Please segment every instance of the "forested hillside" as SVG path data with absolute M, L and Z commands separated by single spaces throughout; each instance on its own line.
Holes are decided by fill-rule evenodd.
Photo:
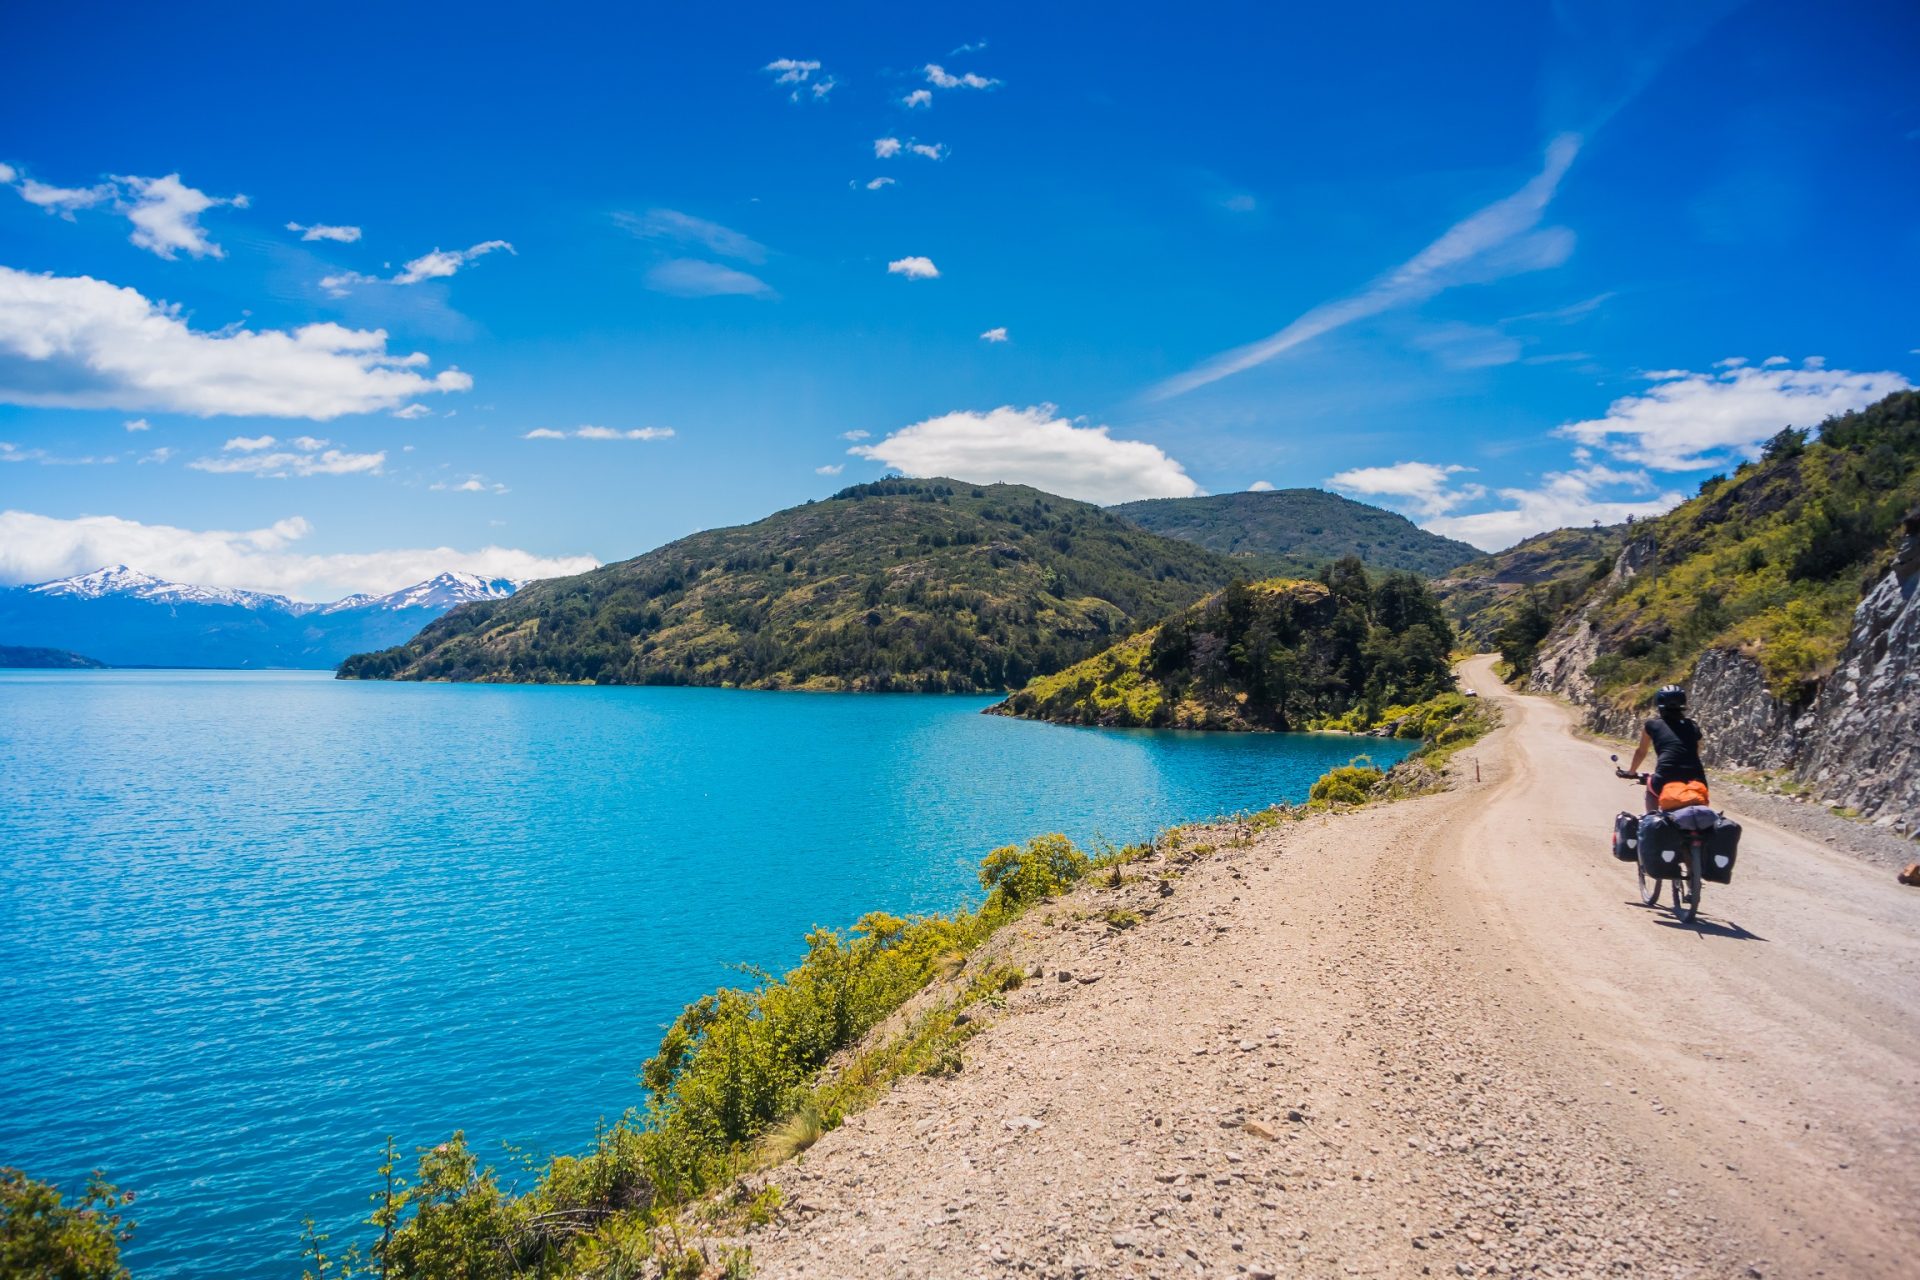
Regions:
M 1478 652 L 1500 646 L 1504 632 L 1510 645 L 1516 636 L 1530 636 L 1533 644 L 1546 634 L 1552 622 L 1595 583 L 1605 577 L 1625 540 L 1628 525 L 1561 528 L 1528 538 L 1503 551 L 1479 558 L 1452 570 L 1432 583 L 1463 644 Z
M 1585 673 L 1602 701 L 1636 704 L 1662 682 L 1685 678 L 1707 650 L 1734 651 L 1758 663 L 1769 692 L 1790 704 L 1807 701 L 1844 646 L 1854 611 L 1866 590 L 1893 562 L 1895 532 L 1903 517 L 1920 503 L 1920 393 L 1905 392 L 1823 424 L 1816 437 L 1804 430 L 1784 429 L 1766 445 L 1761 459 L 1704 482 L 1698 495 L 1661 518 L 1634 526 L 1626 543 L 1628 577 L 1593 587 L 1580 614 L 1594 655 Z
M 1053 675 L 1037 679 L 992 709 L 997 713 L 1076 724 L 1231 729 L 1301 728 L 1317 717 L 1343 716 L 1360 707 L 1363 721 L 1384 706 L 1422 701 L 1453 686 L 1448 664 L 1452 634 L 1436 599 L 1418 575 L 1394 573 L 1375 585 L 1358 559 L 1349 558 L 1328 567 L 1317 581 L 1281 580 L 1233 584 L 1165 622 Z
M 1300 488 L 1173 499 L 1155 499 L 1121 504 L 1108 510 L 1156 533 L 1186 540 L 1243 560 L 1253 576 L 1311 576 L 1318 568 L 1350 554 L 1377 570 L 1407 570 L 1431 577 L 1481 556 L 1470 545 L 1421 530 L 1403 516 L 1317 489 Z
M 744 526 L 708 531 L 583 575 L 534 583 L 509 600 L 468 605 L 432 624 L 404 646 L 351 658 L 340 668 L 342 677 L 505 681 L 693 684 L 767 688 L 970 691 L 1016 688 L 1035 674 L 1055 671 L 1226 583 L 1236 572 L 1232 562 L 1192 544 L 1151 534 L 1098 508 L 1022 486 L 929 479 L 868 483 Z

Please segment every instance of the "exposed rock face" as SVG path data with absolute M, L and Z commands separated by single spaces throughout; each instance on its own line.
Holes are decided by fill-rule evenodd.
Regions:
M 1811 719 L 1769 693 L 1762 668 L 1753 659 L 1731 650 L 1709 649 L 1699 658 L 1688 684 L 1690 714 L 1706 732 L 1702 755 L 1705 762 L 1713 766 L 1774 769 L 1790 767 L 1799 759 L 1804 745 L 1802 723 Z
M 1654 555 L 1657 546 L 1649 536 L 1631 539 L 1617 557 L 1611 574 L 1591 595 L 1588 602 L 1563 621 L 1543 640 L 1535 655 L 1529 683 L 1535 688 L 1551 691 L 1589 708 L 1590 725 L 1601 731 L 1627 735 L 1636 722 L 1631 713 L 1619 713 L 1595 705 L 1589 668 L 1599 656 L 1599 638 L 1590 620 L 1594 606 L 1636 575 Z
M 1857 608 L 1847 646 L 1816 700 L 1799 774 L 1826 796 L 1873 816 L 1905 819 L 1910 826 L 1920 819 L 1920 510 L 1907 516 L 1905 538 L 1893 568 L 1879 581 Z
M 1849 639 L 1836 667 L 1807 706 L 1794 706 L 1771 695 L 1758 662 L 1736 651 L 1708 650 L 1699 659 L 1688 681 L 1691 713 L 1706 732 L 1704 755 L 1710 766 L 1792 770 L 1826 802 L 1850 806 L 1869 817 L 1920 827 L 1920 510 L 1906 517 L 1905 536 L 1894 565 L 1856 609 Z M 1540 646 L 1530 682 L 1586 706 L 1590 727 L 1620 736 L 1633 736 L 1645 711 L 1596 705 L 1588 669 L 1601 650 L 1585 606 L 1564 620 Z M 1623 550 L 1607 587 L 1629 580 L 1652 553 L 1651 542 L 1635 542 Z

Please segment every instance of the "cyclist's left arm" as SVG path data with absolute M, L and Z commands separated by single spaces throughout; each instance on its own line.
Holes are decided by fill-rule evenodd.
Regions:
M 1628 768 L 1628 772 L 1638 773 L 1645 758 L 1652 750 L 1652 742 L 1644 727 Z

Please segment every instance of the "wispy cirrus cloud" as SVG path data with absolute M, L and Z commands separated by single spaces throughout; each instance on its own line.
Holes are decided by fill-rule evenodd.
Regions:
M 698 259 L 674 258 L 656 264 L 645 275 L 645 285 L 652 291 L 680 297 L 748 296 L 772 299 L 778 295 L 764 280 L 749 273 L 719 264 Z
M 478 243 L 466 249 L 449 251 L 437 248 L 405 263 L 401 271 L 390 277 L 376 277 L 352 271 L 325 276 L 320 281 L 321 287 L 335 296 L 344 296 L 353 286 L 370 285 L 410 286 L 432 280 L 449 278 L 469 263 L 500 250 L 518 256 L 512 243 L 497 239 Z
M 305 435 L 281 442 L 273 436 L 236 437 L 227 441 L 220 455 L 198 458 L 186 464 L 190 469 L 217 474 L 243 474 L 276 479 L 380 473 L 386 457 L 385 452 L 355 453 L 333 448 L 330 441 Z
M 253 330 L 231 327 L 212 332 L 191 329 L 177 306 L 151 301 L 137 291 L 92 278 L 34 274 L 0 266 L 0 402 L 37 407 L 324 419 L 393 408 L 433 393 L 469 390 L 473 379 L 456 368 L 426 375 L 427 355 L 389 352 L 387 333 L 319 322 L 290 330 Z
M 1572 252 L 1573 233 L 1565 228 L 1540 226 L 1550 202 L 1580 150 L 1581 137 L 1563 133 L 1547 147 L 1541 171 L 1515 192 L 1458 222 L 1414 256 L 1356 294 L 1319 305 L 1269 337 L 1223 353 L 1182 374 L 1164 381 L 1152 393 L 1155 399 L 1179 395 L 1258 366 L 1319 337 L 1354 322 L 1426 300 L 1456 285 L 1483 282 L 1562 264 Z
M 673 428 L 651 427 L 620 429 L 594 425 L 582 425 L 569 430 L 550 428 L 535 428 L 523 434 L 522 438 L 530 440 L 550 440 L 579 439 L 599 441 L 654 441 L 674 438 L 676 433 Z
M 764 245 L 743 233 L 721 224 L 673 209 L 655 208 L 638 214 L 623 212 L 612 215 L 615 223 L 639 239 L 694 246 L 721 256 L 756 264 L 764 263 L 769 253 Z

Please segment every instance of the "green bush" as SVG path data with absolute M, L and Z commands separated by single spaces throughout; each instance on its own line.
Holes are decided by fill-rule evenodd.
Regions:
M 1349 805 L 1365 803 L 1374 789 L 1384 778 L 1384 773 L 1370 764 L 1359 764 L 1366 757 L 1357 757 L 1355 762 L 1329 771 L 1312 785 L 1308 801 L 1324 805 Z
M 18 1168 L 0 1167 L 0 1277 L 19 1277 L 23 1280 L 123 1280 L 129 1273 L 119 1260 L 119 1247 L 132 1234 L 132 1225 L 120 1211 L 135 1198 L 105 1181 L 98 1170 L 90 1176 L 82 1191 L 70 1201 L 54 1186 L 31 1178 Z

